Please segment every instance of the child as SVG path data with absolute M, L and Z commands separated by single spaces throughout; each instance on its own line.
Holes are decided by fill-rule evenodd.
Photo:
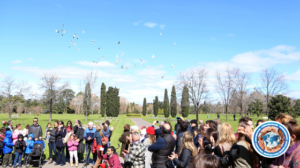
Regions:
M 45 144 L 41 137 L 40 138 L 39 140 L 36 136 L 33 146 L 35 144 L 43 144 L 43 150 L 45 148 Z
M 5 168 L 8 163 L 11 168 L 12 164 L 12 154 L 14 143 L 13 145 L 12 136 L 12 132 L 11 130 L 7 130 L 5 133 L 5 139 L 3 141 L 3 153 L 4 155 L 2 167 Z
M 78 163 L 77 148 L 79 144 L 77 141 L 77 138 L 75 134 L 72 134 L 69 138 L 68 140 L 68 144 L 67 142 L 70 158 L 70 164 L 72 168 L 73 166 L 73 155 L 75 159 L 75 164 L 76 162 L 75 166 L 78 167 Z
M 34 135 L 33 134 L 29 134 L 27 140 L 25 141 L 26 145 L 25 156 L 24 158 L 27 160 L 30 159 L 28 158 L 30 153 L 32 152 L 34 143 L 34 139 L 33 141 Z
M 14 155 L 15 155 L 14 162 L 14 168 L 16 168 L 16 164 L 17 162 L 19 163 L 18 166 L 21 167 L 22 162 L 21 164 L 23 153 L 24 153 L 24 149 L 26 146 L 26 145 L 23 139 L 24 138 L 22 134 L 20 134 L 18 135 L 18 139 L 15 143 L 15 148 Z
M 106 137 L 102 138 L 102 148 L 100 148 L 100 150 L 103 156 L 104 153 L 105 155 L 107 151 L 107 149 L 108 139 L 109 138 Z

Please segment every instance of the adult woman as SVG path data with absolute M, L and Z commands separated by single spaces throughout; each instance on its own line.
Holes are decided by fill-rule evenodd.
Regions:
M 221 126 L 219 134 L 219 137 L 214 150 L 214 154 L 217 156 L 222 158 L 227 155 L 231 148 L 234 143 L 235 143 L 236 139 L 232 128 L 230 124 L 228 123 L 223 123 Z
M 15 143 L 18 139 L 18 135 L 21 134 L 22 134 L 21 126 L 22 128 L 21 124 L 17 124 L 14 131 L 13 132 L 12 139 L 13 137 L 13 141 L 14 145 Z
M 61 121 L 60 120 L 59 125 L 55 133 L 56 139 L 56 144 L 57 154 L 56 161 L 55 165 L 59 165 L 64 166 L 65 164 L 65 155 L 64 151 L 65 145 L 63 142 L 63 138 L 65 138 L 67 132 L 65 126 L 64 128 L 64 123 L 65 122 Z
M 190 164 L 190 168 L 221 168 L 220 162 L 219 162 L 217 157 L 213 155 L 205 154 L 199 154 L 193 158 L 191 163 Z
M 277 166 L 290 167 L 299 167 L 300 157 L 300 125 L 298 125 L 296 120 L 292 119 L 287 123 L 284 124 L 288 130 L 290 135 L 290 146 L 288 150 L 282 155 L 274 160 L 270 166 L 272 168 L 279 167 Z
M 83 144 L 84 136 L 84 128 L 83 130 L 81 122 L 79 119 L 77 122 L 77 130 L 75 135 L 76 135 L 78 143 L 79 141 L 78 150 L 78 157 L 80 162 L 84 161 L 83 160 L 83 154 L 85 150 L 85 145 Z
M 197 148 L 201 147 L 200 146 L 199 141 L 199 139 L 204 137 L 205 135 L 204 128 L 205 124 L 199 124 L 199 128 L 198 132 L 194 132 L 194 138 L 195 136 L 194 141 L 194 143 Z
M 218 132 L 212 128 L 208 128 L 206 131 L 206 141 L 202 141 L 201 137 L 199 140 L 200 149 L 200 153 L 212 154 L 214 152 L 214 148 L 218 138 Z
M 178 155 L 177 157 L 174 152 L 169 158 L 171 160 L 172 160 L 177 167 L 178 168 L 189 168 L 189 165 L 191 161 L 192 157 L 196 156 L 198 153 L 196 147 L 194 146 L 193 139 L 193 135 L 189 132 L 185 132 L 183 135 L 180 148 Z
M 53 152 L 56 157 L 56 145 L 55 140 L 56 142 L 56 138 L 55 134 L 57 129 L 59 125 L 59 121 L 55 121 L 54 123 L 54 127 L 49 134 L 50 136 L 48 145 L 49 149 L 49 160 L 48 164 L 51 164 L 53 161 Z
M 100 163 L 101 163 L 101 159 L 98 157 L 97 156 L 97 155 L 99 151 L 100 147 L 103 148 L 102 143 L 102 139 L 104 136 L 102 132 L 103 125 L 102 127 L 102 125 L 98 125 L 96 126 L 96 130 L 95 137 L 93 147 L 93 160 L 95 163 L 94 168 L 98 168 Z
M 27 140 L 29 127 L 30 127 L 28 123 L 22 132 L 24 139 L 25 142 Z
M 288 114 L 283 113 L 279 114 L 279 115 L 275 117 L 275 121 L 276 121 L 283 124 L 290 122 L 289 121 L 293 119 L 294 118 L 290 115 Z
M 46 127 L 45 132 L 44 138 L 47 139 L 48 139 L 48 137 L 52 129 L 51 123 L 48 123 Z
M 128 124 L 127 123 L 124 127 L 124 131 L 120 138 L 119 137 L 119 142 L 123 143 L 122 144 L 120 153 L 120 157 L 124 158 L 123 151 L 128 149 L 128 147 L 130 144 L 130 140 L 129 140 L 126 138 L 130 136 L 130 125 Z
M 256 127 L 265 122 L 265 120 L 261 119 L 259 119 L 256 124 Z
M 146 131 L 148 137 L 145 139 L 143 143 L 146 148 L 145 157 L 145 168 L 149 168 L 153 167 L 151 165 L 152 152 L 148 151 L 148 147 L 154 143 L 156 141 L 155 130 L 154 128 L 150 126 L 150 127 L 147 128 Z
M 67 138 L 68 139 L 72 133 L 73 131 L 72 122 L 69 120 L 67 123 L 66 128 L 67 134 L 65 138 Z M 66 149 L 66 160 L 69 160 L 70 156 L 69 155 L 69 151 L 67 146 Z

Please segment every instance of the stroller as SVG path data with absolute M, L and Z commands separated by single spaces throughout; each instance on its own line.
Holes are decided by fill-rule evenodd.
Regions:
M 42 164 L 44 160 L 43 159 L 44 150 L 43 148 L 43 144 L 34 144 L 32 152 L 25 158 L 25 167 L 28 168 L 29 168 L 31 162 L 35 162 L 35 163 L 39 162 L 38 163 L 39 168 L 42 168 Z

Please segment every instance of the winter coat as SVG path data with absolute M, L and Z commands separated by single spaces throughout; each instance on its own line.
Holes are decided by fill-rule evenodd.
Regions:
M 175 152 L 177 155 L 180 149 L 182 139 L 184 132 L 182 132 L 178 134 L 177 136 L 176 143 L 176 147 Z
M 66 135 L 66 131 L 65 127 L 61 127 L 59 132 L 59 128 L 58 127 L 55 133 L 56 141 L 56 147 L 65 147 L 65 144 L 63 143 L 63 139 Z
M 19 153 L 23 153 L 25 150 L 26 146 L 23 135 L 21 133 L 18 137 L 18 139 L 15 143 L 15 149 L 14 147 L 15 150 L 15 154 L 16 152 Z M 19 138 L 22 138 L 22 141 L 19 141 Z
M 128 136 L 130 136 L 130 132 L 126 130 L 126 132 L 124 129 L 124 131 L 120 138 L 119 137 L 119 142 L 123 143 L 122 144 L 121 150 L 120 153 L 120 157 L 124 157 L 123 153 L 122 153 L 124 150 L 125 148 L 127 151 L 128 147 L 128 146 L 130 142 L 125 138 Z
M 42 129 L 40 125 L 38 124 L 34 125 L 34 124 L 30 126 L 29 129 L 28 134 L 33 134 L 34 135 L 34 139 L 35 138 L 43 137 Z
M 80 154 L 84 153 L 85 149 L 85 147 L 83 143 L 84 137 L 84 129 L 81 127 L 77 127 L 76 132 L 76 134 L 75 134 L 77 138 L 77 139 L 81 140 L 79 141 L 78 150 L 79 155 Z M 80 150 L 79 146 L 80 147 L 81 145 L 81 152 Z
M 76 124 L 73 128 L 74 135 L 75 134 L 76 134 L 78 130 L 78 126 Z
M 102 137 L 104 137 L 104 133 L 103 135 L 102 131 L 97 131 L 95 134 L 96 141 L 97 145 L 102 145 Z
M 5 135 L 1 133 L 0 134 L 0 141 L 2 141 L 2 143 L 5 137 Z
M 28 154 L 32 152 L 34 143 L 33 137 L 34 138 L 33 134 L 29 134 L 27 140 L 25 141 L 26 145 L 26 148 L 25 153 Z M 29 140 L 29 138 L 30 137 L 33 139 Z
M 184 148 L 183 147 L 181 154 L 180 154 L 178 159 L 174 158 L 173 162 L 174 162 L 175 165 L 177 165 L 177 168 L 189 168 L 189 165 L 191 161 L 192 155 L 192 151 L 188 150 L 190 149 Z
M 51 127 L 46 127 L 45 132 L 44 138 L 48 139 L 47 138 L 47 133 L 50 132 L 50 134 L 53 128 Z
M 14 142 L 13 144 L 12 137 L 12 132 L 13 131 L 9 130 L 5 132 L 5 139 L 3 141 L 3 154 L 11 153 L 13 150 Z
M 92 129 L 86 128 L 84 132 L 84 137 L 86 141 L 86 143 L 90 143 L 89 144 L 93 143 L 93 141 L 95 136 L 96 130 L 94 126 Z M 92 138 L 89 140 L 87 140 L 89 136 L 90 137 Z
M 76 151 L 79 144 L 76 140 L 71 141 L 73 140 L 69 140 L 67 144 L 69 152 L 70 151 Z M 74 141 L 74 145 L 73 143 Z
M 53 128 L 50 133 L 50 137 L 49 142 L 55 142 L 56 140 L 55 133 L 57 128 Z
M 13 133 L 12 137 L 13 139 L 13 143 L 15 144 L 18 139 L 19 134 L 22 134 L 22 130 L 15 130 Z
M 102 159 L 107 160 L 107 161 L 109 164 L 110 168 L 122 168 L 122 166 L 120 162 L 118 154 L 116 153 L 109 157 L 107 154 L 101 155 L 101 154 L 100 150 L 98 153 L 98 157 L 102 160 Z

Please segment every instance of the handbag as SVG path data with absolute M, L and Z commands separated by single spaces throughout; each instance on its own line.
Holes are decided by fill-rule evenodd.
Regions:
M 78 149 L 78 153 L 80 153 L 80 154 L 84 153 L 85 149 L 85 145 L 83 143 L 79 143 Z

